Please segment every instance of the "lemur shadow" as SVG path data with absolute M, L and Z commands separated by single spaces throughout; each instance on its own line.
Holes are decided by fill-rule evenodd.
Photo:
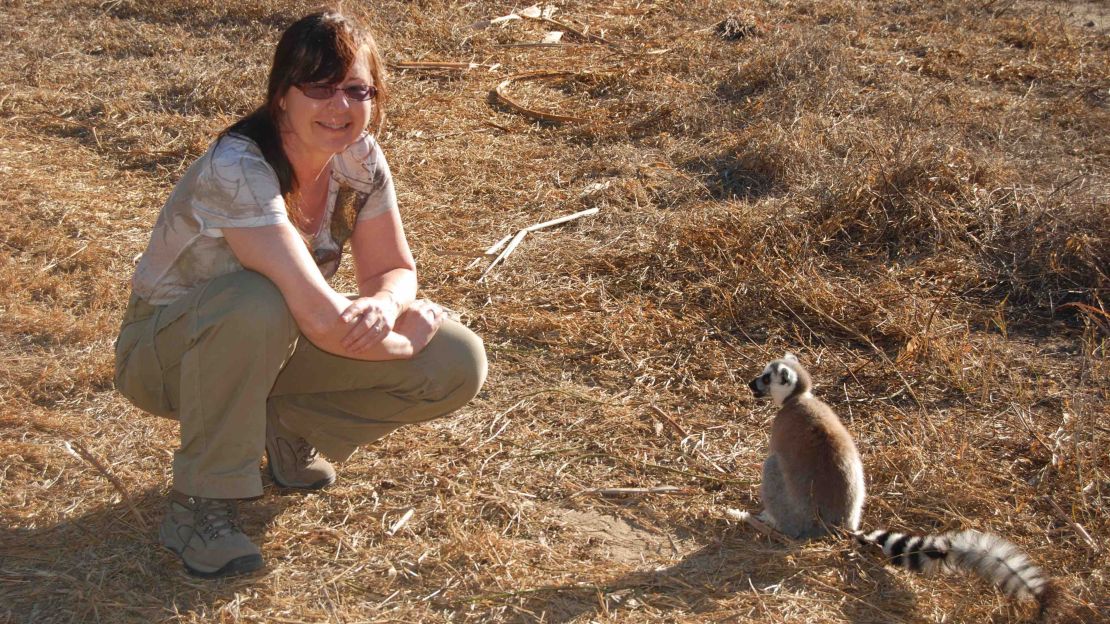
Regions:
M 146 523 L 144 528 L 129 505 L 124 502 L 101 506 L 83 515 L 66 518 L 57 524 L 26 528 L 0 527 L 0 621 L 25 622 L 62 622 L 96 620 L 147 622 L 164 620 L 168 614 L 198 612 L 202 618 L 246 588 L 265 581 L 266 571 L 225 580 L 204 580 L 189 576 L 178 557 L 158 543 L 158 528 L 164 514 L 167 490 L 153 487 L 133 497 L 131 501 Z M 277 515 L 298 500 L 268 486 L 266 496 L 240 503 L 241 524 L 246 534 L 258 543 L 263 542 Z
M 881 561 L 854 561 L 862 556 L 849 542 L 822 553 L 809 552 L 803 556 L 805 569 L 824 568 L 843 571 L 845 582 L 838 587 L 817 585 L 799 573 L 798 554 L 801 545 L 779 544 L 744 526 L 729 526 L 722 520 L 709 520 L 677 531 L 675 537 L 681 540 L 697 535 L 709 537 L 709 541 L 674 564 L 663 568 L 637 571 L 590 585 L 555 587 L 530 593 L 518 612 L 536 614 L 527 620 L 557 623 L 600 617 L 618 617 L 621 611 L 633 612 L 642 605 L 683 614 L 703 614 L 716 618 L 757 621 L 773 619 L 782 600 L 778 595 L 802 595 L 816 591 L 826 595 L 836 595 L 843 615 L 847 620 L 861 624 L 886 624 L 890 622 L 923 623 L 929 621 L 916 612 L 916 597 L 900 580 L 887 572 Z M 752 596 L 733 615 L 727 612 L 737 606 L 721 604 L 739 594 Z

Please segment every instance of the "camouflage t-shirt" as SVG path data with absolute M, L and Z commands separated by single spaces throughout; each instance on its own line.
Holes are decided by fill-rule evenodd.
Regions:
M 174 189 L 156 221 L 148 247 L 140 259 L 132 284 L 134 293 L 152 305 L 167 305 L 201 283 L 242 268 L 223 236 L 222 228 L 257 227 L 289 222 L 276 173 L 263 156 L 256 143 L 242 136 L 228 135 L 214 143 L 187 171 Z M 318 233 L 306 233 L 314 257 L 325 280 L 331 278 L 339 266 L 343 248 L 357 221 L 371 218 L 396 208 L 396 197 L 389 167 L 376 141 L 368 133 L 333 158 L 326 210 Z

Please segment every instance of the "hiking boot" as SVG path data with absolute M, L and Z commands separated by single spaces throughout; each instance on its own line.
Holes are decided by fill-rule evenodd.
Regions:
M 233 499 L 213 499 L 187 496 L 174 490 L 170 494 L 169 509 L 160 528 L 160 537 L 162 544 L 179 555 L 189 573 L 204 578 L 214 578 L 251 572 L 263 567 L 263 560 L 259 549 L 243 533 L 238 525 L 237 501 Z
M 265 444 L 269 467 L 275 482 L 284 487 L 314 490 L 331 485 L 336 480 L 336 472 L 330 463 L 318 455 L 317 450 L 303 438 L 284 426 L 271 410 L 267 417 L 266 439 Z

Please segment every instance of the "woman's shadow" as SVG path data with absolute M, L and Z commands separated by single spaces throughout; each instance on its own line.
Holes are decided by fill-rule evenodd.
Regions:
M 132 497 L 130 501 L 101 506 L 85 514 L 67 518 L 57 524 L 27 528 L 0 527 L 0 622 L 124 621 L 145 622 L 162 620 L 175 613 L 197 612 L 202 616 L 267 575 L 265 571 L 228 580 L 208 581 L 189 576 L 178 556 L 158 543 L 158 527 L 166 510 L 166 490 L 153 488 Z M 257 543 L 262 543 L 274 520 L 289 504 L 296 504 L 297 496 L 274 495 L 272 486 L 262 498 L 240 502 L 242 530 Z

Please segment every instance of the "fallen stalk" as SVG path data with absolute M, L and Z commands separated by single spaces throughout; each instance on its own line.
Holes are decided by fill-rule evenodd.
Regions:
M 507 236 L 496 243 L 487 250 L 484 255 L 491 255 L 501 249 L 499 253 L 478 279 L 478 283 L 484 281 L 496 266 L 504 261 L 519 245 L 529 233 L 595 214 L 600 210 L 596 207 L 529 226 L 518 231 L 511 238 Z
M 589 121 L 584 118 L 564 115 L 531 109 L 511 99 L 506 93 L 507 88 L 515 81 L 532 80 L 543 80 L 576 76 L 580 72 L 562 71 L 552 71 L 542 70 L 513 75 L 504 79 L 493 89 L 492 94 L 495 100 L 512 110 L 529 118 L 550 123 L 579 123 Z
M 75 441 L 71 442 L 65 440 L 64 447 L 68 452 L 83 459 L 91 465 L 107 479 L 118 492 L 137 520 L 141 528 L 145 531 L 149 528 L 144 517 L 135 505 L 121 482 L 89 451 L 79 442 Z
M 658 417 L 669 425 L 684 439 L 688 437 L 687 432 L 671 417 L 667 413 L 657 406 L 651 403 L 648 407 Z
M 591 488 L 583 490 L 578 494 L 597 494 L 603 496 L 619 496 L 645 494 L 680 494 L 693 493 L 687 488 L 672 486 L 657 486 L 653 487 L 625 487 L 603 488 Z
M 1055 500 L 1049 499 L 1051 504 L 1061 519 L 1065 521 L 1082 540 L 1094 553 L 1098 553 L 1100 550 L 1098 543 L 1093 539 L 1088 531 L 1084 527 L 1073 520 Z
M 558 592 L 572 590 L 591 590 L 595 592 L 610 592 L 616 588 L 585 583 L 580 584 L 547 586 L 482 594 L 478 594 L 457 598 L 451 601 L 455 603 L 464 602 L 470 603 L 487 601 L 545 592 Z
M 419 61 L 400 61 L 389 64 L 392 69 L 431 70 L 448 70 L 465 71 L 480 66 L 476 64 L 467 62 L 441 62 Z

